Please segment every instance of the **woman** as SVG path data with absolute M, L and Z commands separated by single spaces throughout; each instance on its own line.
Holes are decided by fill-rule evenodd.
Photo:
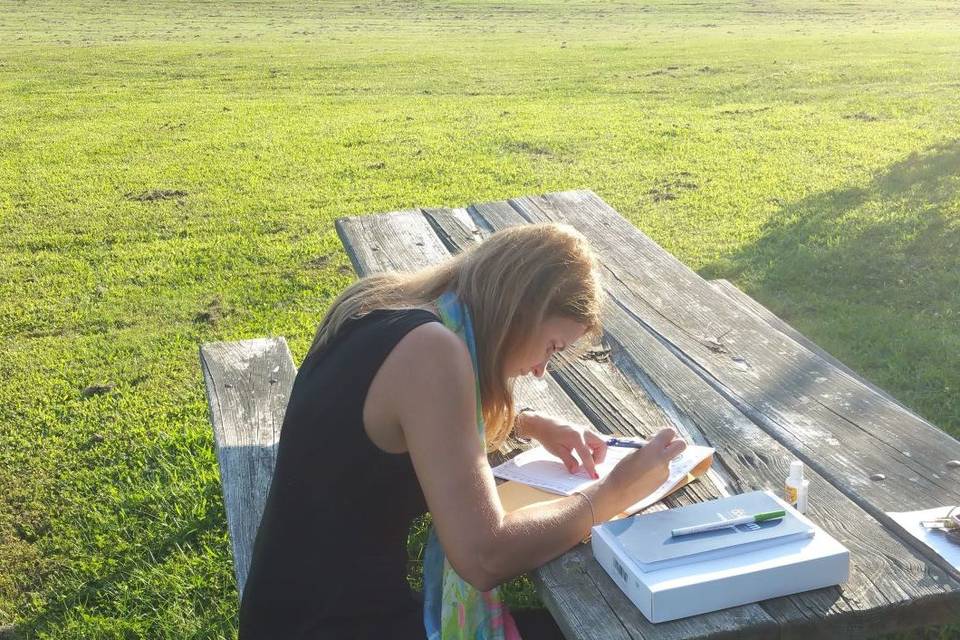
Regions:
M 373 276 L 355 282 L 332 304 L 295 379 L 280 438 L 275 474 L 258 534 L 240 612 L 240 639 L 283 638 L 425 638 L 473 624 L 491 625 L 487 636 L 516 637 L 512 618 L 498 609 L 495 586 L 559 556 L 585 537 L 593 524 L 609 519 L 665 481 L 669 461 L 685 447 L 671 430 L 662 430 L 647 446 L 623 459 L 606 478 L 578 494 L 504 513 L 485 452 L 498 446 L 512 431 L 538 440 L 576 472 L 581 464 L 594 478 L 607 446 L 594 432 L 530 412 L 515 415 L 511 381 L 522 375 L 543 376 L 551 355 L 600 330 L 601 295 L 594 256 L 584 237 L 569 226 L 550 224 L 514 227 L 495 234 L 471 250 L 416 273 Z M 406 585 L 407 537 L 412 518 L 430 510 L 434 528 L 424 565 L 426 607 Z M 531 640 L 539 633 L 519 618 L 520 634 Z

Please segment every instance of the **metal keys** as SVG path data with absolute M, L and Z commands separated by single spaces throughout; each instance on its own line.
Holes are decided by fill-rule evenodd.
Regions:
M 954 507 L 945 517 L 922 521 L 920 525 L 929 530 L 942 531 L 950 541 L 960 544 L 960 507 Z

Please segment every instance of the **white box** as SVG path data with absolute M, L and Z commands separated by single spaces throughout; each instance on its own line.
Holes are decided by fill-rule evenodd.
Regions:
M 595 558 L 627 596 L 651 622 L 662 622 L 805 591 L 844 583 L 849 578 L 849 550 L 814 524 L 815 533 L 812 538 L 794 541 L 775 546 L 749 550 L 740 554 L 647 572 L 643 572 L 622 550 L 601 526 L 593 529 L 591 544 Z M 802 520 L 810 521 L 797 513 Z

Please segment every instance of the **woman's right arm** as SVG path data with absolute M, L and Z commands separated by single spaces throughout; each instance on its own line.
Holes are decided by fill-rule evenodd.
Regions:
M 609 519 L 658 487 L 667 477 L 669 461 L 686 446 L 669 429 L 659 432 L 644 448 L 626 457 L 606 478 L 586 489 L 587 498 L 577 494 L 529 506 L 509 513 L 504 512 L 475 422 L 475 383 L 469 354 L 462 340 L 437 322 L 417 327 L 401 340 L 384 364 L 383 372 L 392 390 L 393 407 L 440 540 L 448 560 L 461 577 L 480 590 L 489 589 L 514 576 L 536 568 L 570 549 L 588 534 L 594 515 L 599 522 Z

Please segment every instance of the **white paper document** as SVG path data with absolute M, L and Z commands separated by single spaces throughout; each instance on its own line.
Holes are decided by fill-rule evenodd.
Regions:
M 921 525 L 921 521 L 932 520 L 945 517 L 952 507 L 938 507 L 930 509 L 908 512 L 892 512 L 886 513 L 907 531 L 928 546 L 955 568 L 960 569 L 960 545 L 949 541 L 943 532 L 926 529 Z
M 493 469 L 494 476 L 504 479 L 516 481 L 560 495 L 570 495 L 575 491 L 583 489 L 598 481 L 589 477 L 583 466 L 576 474 L 570 474 L 563 463 L 547 451 L 541 445 L 520 454 Z M 671 461 L 669 477 L 658 489 L 624 511 L 630 515 L 657 502 L 667 494 L 698 465 L 715 452 L 713 448 L 688 444 L 684 452 Z M 608 447 L 605 461 L 595 466 L 601 480 L 606 477 L 619 461 L 637 449 L 623 447 Z

